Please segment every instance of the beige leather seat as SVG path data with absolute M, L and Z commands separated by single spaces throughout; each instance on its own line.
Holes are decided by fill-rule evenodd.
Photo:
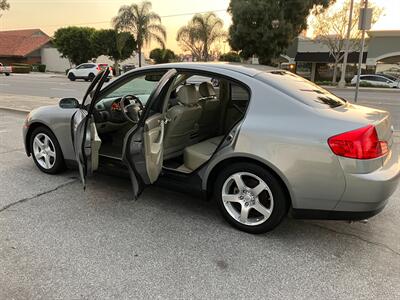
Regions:
M 218 131 L 219 122 L 220 116 L 220 102 L 216 95 L 215 89 L 210 82 L 204 82 L 199 85 L 199 90 L 200 98 L 199 103 L 202 107 L 202 114 L 198 123 L 199 125 L 199 135 L 200 139 L 209 137 L 214 136 Z
M 224 136 L 218 136 L 193 145 L 189 146 L 184 149 L 184 163 L 185 167 L 191 170 L 195 170 L 204 163 L 209 160 L 222 140 Z
M 164 140 L 164 159 L 167 159 L 181 155 L 184 148 L 188 145 L 191 135 L 197 127 L 197 123 L 201 116 L 202 107 L 198 103 L 198 98 L 196 94 L 196 88 L 192 85 L 184 85 L 177 91 L 178 104 L 170 108 L 167 112 L 167 116 L 170 121 L 167 125 Z

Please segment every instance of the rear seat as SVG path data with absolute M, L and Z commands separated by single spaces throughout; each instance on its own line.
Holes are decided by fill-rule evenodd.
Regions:
M 195 170 L 196 169 L 208 160 L 209 160 L 212 155 L 215 151 L 219 144 L 222 140 L 224 136 L 218 136 L 193 145 L 189 146 L 184 149 L 184 163 L 185 167 L 191 170 Z

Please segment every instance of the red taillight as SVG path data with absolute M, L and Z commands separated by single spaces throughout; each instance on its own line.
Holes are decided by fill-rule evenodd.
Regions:
M 98 65 L 96 69 L 99 71 L 101 70 L 100 65 L 99 67 Z
M 340 134 L 332 137 L 328 139 L 328 143 L 331 149 L 336 155 L 345 157 L 349 158 L 360 159 L 371 159 L 380 157 L 384 155 L 388 152 L 388 145 L 386 141 L 380 141 L 377 134 L 376 128 L 372 125 L 368 125 L 368 126 L 358 129 Z

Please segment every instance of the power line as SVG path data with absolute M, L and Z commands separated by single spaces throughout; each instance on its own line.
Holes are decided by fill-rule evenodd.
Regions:
M 40 26 L 42 27 L 52 27 L 69 26 L 73 26 L 90 25 L 105 24 L 109 24 L 111 23 L 111 19 L 107 21 L 85 22 L 85 23 L 65 24 L 42 25 Z M 218 10 L 211 10 L 199 12 L 195 12 L 175 14 L 165 15 L 159 17 L 164 18 L 168 18 L 184 16 L 190 15 L 201 14 L 211 12 L 215 13 L 220 12 L 227 12 L 227 9 L 220 9 Z M 15 29 L 22 29 L 20 28 L 12 28 Z

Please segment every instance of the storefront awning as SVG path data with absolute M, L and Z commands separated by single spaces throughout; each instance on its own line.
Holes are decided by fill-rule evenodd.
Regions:
M 296 54 L 295 61 L 298 62 L 306 62 L 325 63 L 334 63 L 334 57 L 328 52 L 299 52 Z M 359 59 L 359 52 L 350 52 L 348 56 L 348 63 L 358 63 Z M 363 56 L 363 63 L 365 63 L 367 58 L 368 53 L 364 51 Z

